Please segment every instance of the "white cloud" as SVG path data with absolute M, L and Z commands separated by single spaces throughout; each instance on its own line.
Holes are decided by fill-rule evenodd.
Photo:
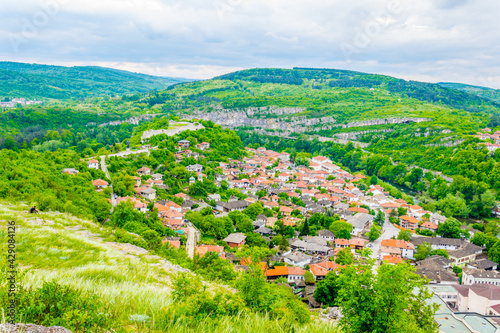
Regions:
M 114 67 L 155 74 L 204 78 L 241 68 L 306 66 L 311 67 L 332 67 L 398 75 L 407 78 L 435 81 L 457 81 L 475 84 L 487 83 L 500 89 L 500 69 L 496 61 L 500 55 L 500 32 L 496 27 L 500 3 L 468 0 L 424 0 L 413 2 L 406 0 L 360 0 L 353 2 L 337 0 L 167 0 L 3 0 L 3 10 L 0 17 L 0 58 L 21 61 L 31 59 L 41 63 L 105 64 Z

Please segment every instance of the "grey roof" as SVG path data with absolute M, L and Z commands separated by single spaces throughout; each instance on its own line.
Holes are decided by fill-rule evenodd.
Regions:
M 263 215 L 264 214 L 259 214 L 258 216 L 257 214 L 256 220 L 261 221 L 267 221 L 267 216 Z
M 426 242 L 432 245 L 443 245 L 460 247 L 467 243 L 466 242 L 460 239 L 459 239 L 436 237 L 412 236 L 411 241 L 417 248 L 417 246 L 422 244 L 422 243 Z
M 318 236 L 306 236 L 302 238 L 305 242 L 312 243 L 320 245 L 325 246 L 327 245 L 327 241 L 323 238 Z
M 269 234 L 273 231 L 272 230 L 268 228 L 263 225 L 264 226 L 262 226 L 258 229 L 256 231 L 257 233 L 264 234 Z
M 284 256 L 284 258 L 286 258 L 296 263 L 308 260 L 310 260 L 314 257 L 298 252 L 293 252 Z
M 496 262 L 492 261 L 488 259 L 484 259 L 480 260 L 477 260 L 466 265 L 471 266 L 478 269 L 482 269 L 486 270 L 495 268 L 499 264 Z
M 239 244 L 240 243 L 246 239 L 246 235 L 242 233 L 233 233 L 229 235 L 222 241 L 230 243 L 235 243 Z
M 434 220 L 444 221 L 442 222 L 446 221 L 447 218 L 444 216 L 437 213 L 432 213 L 434 214 L 430 215 L 430 219 L 436 219 Z
M 332 231 L 328 230 L 324 229 L 326 230 L 322 230 L 318 231 L 318 235 L 322 237 L 335 237 L 334 233 Z
M 245 208 L 249 206 L 250 204 L 250 203 L 244 200 L 238 200 L 236 201 L 226 202 L 218 201 L 217 204 L 227 209 L 232 209 Z
M 349 205 L 345 203 L 340 203 L 336 205 L 335 204 L 334 209 L 339 210 L 347 210 L 349 207 Z
M 476 278 L 491 279 L 500 279 L 500 273 L 495 271 L 487 271 L 482 269 L 466 268 L 462 271 L 468 275 L 472 275 Z
M 434 255 L 416 263 L 417 269 L 418 267 L 443 268 L 450 267 L 453 262 L 453 260 L 447 259 L 445 257 L 438 255 Z
M 347 222 L 351 223 L 355 228 L 362 229 L 366 226 L 366 224 L 374 219 L 374 216 L 364 213 L 358 213 L 358 214 L 351 216 L 347 218 Z
M 451 271 L 444 269 L 436 269 L 424 267 L 420 268 L 417 268 L 417 269 L 416 273 L 422 277 L 424 277 L 429 279 L 438 283 L 444 282 L 448 283 L 451 282 L 458 283 L 458 277 Z
M 448 251 L 449 256 L 455 258 L 460 258 L 468 256 L 474 254 L 481 253 L 483 249 L 482 247 L 472 244 L 468 243 L 466 246 L 460 249 Z
M 141 189 L 141 193 L 146 194 L 151 194 L 156 193 L 156 190 L 155 190 L 151 188 L 146 188 L 142 190 Z

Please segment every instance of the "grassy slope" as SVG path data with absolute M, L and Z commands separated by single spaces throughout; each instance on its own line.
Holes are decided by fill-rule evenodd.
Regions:
M 169 283 L 171 275 L 177 273 L 178 269 L 159 257 L 148 254 L 141 254 L 120 244 L 105 242 L 112 237 L 110 229 L 103 228 L 91 222 L 78 219 L 68 214 L 52 213 L 41 213 L 37 215 L 26 214 L 28 207 L 22 204 L 12 204 L 0 201 L 0 241 L 2 253 L 6 253 L 6 220 L 16 220 L 18 227 L 16 237 L 17 245 L 17 262 L 26 274 L 20 283 L 25 287 L 40 287 L 44 281 L 56 281 L 63 285 L 94 293 L 113 306 L 113 310 L 118 314 L 118 326 L 124 327 L 127 332 L 157 332 L 150 325 L 138 324 L 130 320 L 131 315 L 147 315 L 151 318 L 159 317 L 172 302 Z M 243 318 L 228 317 L 216 322 L 209 319 L 201 323 L 195 332 L 284 332 L 283 328 L 277 327 L 276 323 L 265 316 L 254 314 Z M 331 332 L 331 326 L 316 321 L 303 327 L 298 332 Z M 178 323 L 165 329 L 171 332 L 188 332 L 192 331 Z M 226 287 L 210 284 L 209 288 L 224 288 Z
M 0 97 L 52 98 L 56 99 L 79 98 L 107 95 L 117 95 L 147 92 L 153 90 L 161 90 L 173 84 L 189 81 L 184 79 L 152 76 L 113 69 L 100 67 L 69 67 L 7 62 L 0 62 Z

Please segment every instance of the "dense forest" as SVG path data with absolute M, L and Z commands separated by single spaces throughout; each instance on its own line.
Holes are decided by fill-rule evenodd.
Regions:
M 108 68 L 87 66 L 88 67 L 72 67 L 54 66 L 8 62 L 0 62 L 0 97 L 2 101 L 6 98 L 35 98 L 42 99 L 46 98 L 62 100 L 67 99 L 82 99 L 94 96 L 113 96 L 127 94 L 144 93 L 154 90 L 164 89 L 172 84 L 189 81 L 188 80 L 153 76 Z

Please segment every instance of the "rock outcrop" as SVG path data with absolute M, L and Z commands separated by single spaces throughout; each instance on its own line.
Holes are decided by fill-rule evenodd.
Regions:
M 30 324 L 21 324 L 19 323 L 15 324 L 11 324 L 8 323 L 4 324 L 0 324 L 0 333 L 71 333 L 71 331 L 63 327 L 59 326 L 46 327 L 38 325 Z

